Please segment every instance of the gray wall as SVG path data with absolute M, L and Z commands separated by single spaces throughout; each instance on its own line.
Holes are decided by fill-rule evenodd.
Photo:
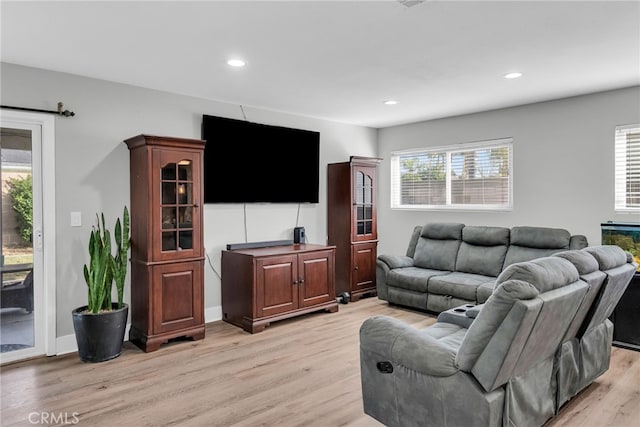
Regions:
M 640 221 L 640 215 L 614 213 L 614 131 L 616 125 L 640 122 L 640 87 L 630 88 L 474 114 L 381 129 L 378 136 L 378 155 L 384 159 L 380 167 L 378 224 L 380 241 L 378 253 L 404 254 L 413 227 L 429 222 L 451 221 L 474 225 L 491 225 L 509 227 L 523 225 L 566 228 L 574 234 L 585 234 L 590 244 L 600 244 L 600 223 L 607 221 Z M 389 157 L 393 150 L 445 145 L 500 138 L 512 137 L 514 142 L 513 157 L 514 182 L 513 186 L 514 208 L 508 212 L 411 211 L 390 209 Z
M 86 292 L 81 268 L 88 259 L 85 247 L 96 212 L 104 212 L 108 222 L 112 223 L 121 214 L 124 204 L 129 204 L 129 153 L 123 139 L 142 133 L 190 138 L 201 138 L 201 114 L 215 115 L 242 119 L 242 111 L 236 105 L 177 95 L 121 84 L 3 63 L 0 68 L 2 105 L 56 110 L 58 100 L 77 115 L 73 118 L 56 118 L 56 143 L 57 337 L 73 334 L 71 310 L 86 303 Z M 326 163 L 347 161 L 350 155 L 375 156 L 377 151 L 375 129 L 244 107 L 247 119 L 251 121 L 320 131 L 320 203 L 301 206 L 299 224 L 306 227 L 308 241 L 315 243 L 326 243 L 327 235 L 326 214 Z M 205 250 L 211 263 L 205 262 L 205 308 L 220 307 L 220 281 L 211 266 L 219 273 L 221 251 L 228 243 L 245 242 L 243 204 L 206 205 L 204 213 Z M 274 205 L 247 205 L 247 241 L 291 239 L 298 211 L 298 204 Z M 70 227 L 70 214 L 73 210 L 82 212 L 83 227 Z M 129 283 L 124 300 L 129 301 Z
M 591 244 L 600 244 L 599 224 L 606 220 L 640 221 L 640 215 L 616 214 L 613 209 L 613 133 L 616 125 L 640 122 L 640 87 L 388 128 L 378 130 L 245 107 L 247 118 L 251 121 L 321 131 L 320 204 L 301 205 L 299 224 L 305 226 L 309 242 L 326 243 L 326 163 L 346 161 L 350 155 L 378 156 L 384 159 L 379 168 L 379 253 L 404 253 L 412 227 L 432 221 L 458 221 L 472 225 L 534 225 L 566 228 L 573 233 L 586 234 Z M 94 214 L 104 211 L 108 220 L 120 215 L 122 206 L 129 203 L 129 154 L 123 140 L 138 133 L 199 138 L 202 113 L 242 119 L 239 106 L 150 90 L 142 88 L 9 64 L 0 64 L 2 104 L 55 110 L 58 100 L 77 113 L 73 119 L 56 118 L 57 337 L 73 334 L 70 310 L 87 302 L 82 270 L 87 258 L 85 247 Z M 514 209 L 510 212 L 448 212 L 391 210 L 389 194 L 389 157 L 392 150 L 484 140 L 511 136 L 514 141 Z M 205 248 L 210 262 L 205 263 L 205 307 L 220 307 L 220 280 L 211 267 L 220 273 L 220 252 L 226 244 L 245 241 L 243 205 L 206 205 L 204 215 Z M 246 205 L 247 241 L 290 239 L 298 212 L 297 204 L 280 205 Z M 73 211 L 83 212 L 83 226 L 78 228 L 69 226 L 69 214 Z

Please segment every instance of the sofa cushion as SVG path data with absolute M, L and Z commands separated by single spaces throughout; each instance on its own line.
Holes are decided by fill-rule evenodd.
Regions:
M 574 265 L 566 259 L 558 257 L 544 257 L 529 262 L 513 264 L 506 268 L 498 277 L 496 282 L 496 286 L 511 280 L 518 280 L 526 282 L 536 287 L 539 292 L 546 292 L 575 282 L 579 280 L 579 276 L 578 271 Z
M 503 266 L 509 240 L 510 231 L 508 228 L 496 227 L 474 226 L 466 226 L 463 230 L 463 236 L 456 262 L 456 271 L 497 277 L 501 271 Z
M 510 245 L 507 252 L 503 266 L 503 270 L 508 266 L 512 264 L 549 256 L 555 253 L 570 249 L 571 234 L 566 230 L 554 228 L 536 227 L 518 226 L 511 229 L 510 240 Z
M 585 251 L 592 255 L 598 263 L 600 270 L 605 271 L 627 263 L 627 253 L 615 245 L 602 245 L 600 246 L 594 246 L 586 248 Z
M 419 267 L 438 270 L 451 271 L 455 270 L 455 264 L 462 236 L 463 224 L 451 223 L 432 223 L 424 226 L 421 236 L 416 245 L 414 256 L 414 265 Z
M 565 251 L 565 248 L 559 248 L 553 249 L 549 248 L 545 249 L 539 248 L 524 247 L 516 245 L 510 245 L 507 251 L 503 267 L 503 270 L 510 265 L 517 263 L 529 261 L 539 258 L 547 257 L 559 252 Z
M 554 228 L 536 227 L 518 226 L 511 229 L 510 244 L 515 245 L 543 249 L 569 249 L 571 235 L 567 230 Z
M 480 246 L 489 246 L 508 245 L 510 242 L 510 229 L 502 227 L 478 226 L 465 226 L 462 231 L 462 240 L 467 243 Z
M 580 276 L 586 275 L 590 273 L 595 272 L 599 268 L 597 260 L 592 256 L 589 252 L 581 250 L 571 250 L 567 251 L 559 252 L 553 255 L 559 257 L 569 260 L 576 268 Z
M 430 279 L 428 283 L 427 289 L 430 294 L 448 295 L 472 301 L 476 301 L 476 290 L 480 285 L 493 279 L 492 277 L 461 272 L 453 272 L 448 274 L 440 276 L 435 276 Z
M 447 274 L 449 272 L 438 270 L 434 270 L 415 267 L 408 267 L 404 268 L 397 268 L 390 271 L 387 276 L 387 281 L 388 285 L 404 289 L 408 289 L 413 291 L 426 292 L 428 283 L 430 277 L 434 276 Z
M 460 223 L 428 223 L 422 227 L 421 237 L 439 240 L 462 240 L 462 231 L 465 225 Z

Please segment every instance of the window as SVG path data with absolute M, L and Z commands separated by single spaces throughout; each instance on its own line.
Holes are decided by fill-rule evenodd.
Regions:
M 454 146 L 395 152 L 391 154 L 391 207 L 403 209 L 455 209 L 506 210 L 512 208 L 512 138 L 476 143 L 467 143 Z
M 615 134 L 615 211 L 640 211 L 640 124 L 617 126 Z

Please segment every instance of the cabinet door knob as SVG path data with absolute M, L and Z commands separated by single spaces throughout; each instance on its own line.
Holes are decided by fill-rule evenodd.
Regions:
M 297 280 L 293 282 L 294 285 L 299 283 Z
M 302 279 L 298 282 L 301 284 L 305 283 L 304 282 L 304 279 Z
M 359 267 L 356 265 L 355 267 L 354 265 L 354 270 L 358 270 Z

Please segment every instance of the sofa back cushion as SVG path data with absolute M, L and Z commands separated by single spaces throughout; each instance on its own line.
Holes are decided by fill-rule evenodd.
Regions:
M 531 284 L 537 288 L 539 292 L 545 292 L 579 280 L 579 274 L 577 269 L 569 260 L 559 257 L 543 257 L 528 262 L 524 262 L 513 264 L 506 268 L 498 277 L 496 283 L 496 287 L 509 280 L 519 280 L 527 282 Z
M 465 226 L 462 231 L 462 240 L 456 262 L 456 271 L 496 277 L 500 274 L 503 265 L 509 242 L 510 229 L 501 227 L 473 226 Z
M 602 245 L 600 246 L 593 246 L 583 249 L 594 257 L 598 263 L 599 269 L 605 273 L 607 277 L 593 305 L 592 309 L 578 334 L 579 337 L 588 331 L 596 327 L 609 318 L 625 291 L 636 271 L 636 266 L 632 261 L 631 255 L 624 251 L 620 247 L 613 245 Z
M 458 252 L 462 237 L 462 230 L 465 224 L 453 223 L 430 223 L 423 226 L 421 235 L 417 242 L 414 254 L 414 265 L 418 267 L 439 270 L 454 271 Z
M 570 250 L 554 254 L 553 256 L 566 259 L 572 263 L 577 269 L 581 279 L 590 286 L 582 302 L 563 339 L 563 342 L 573 338 L 577 336 L 580 329 L 586 321 L 588 314 L 593 311 L 594 302 L 606 280 L 606 274 L 598 269 L 598 263 L 594 257 L 584 250 Z
M 539 227 L 518 226 L 511 229 L 510 240 L 510 245 L 505 258 L 503 269 L 510 265 L 518 262 L 529 261 L 537 258 L 546 257 L 558 252 L 570 249 L 571 240 L 571 236 L 568 231 L 563 229 Z

